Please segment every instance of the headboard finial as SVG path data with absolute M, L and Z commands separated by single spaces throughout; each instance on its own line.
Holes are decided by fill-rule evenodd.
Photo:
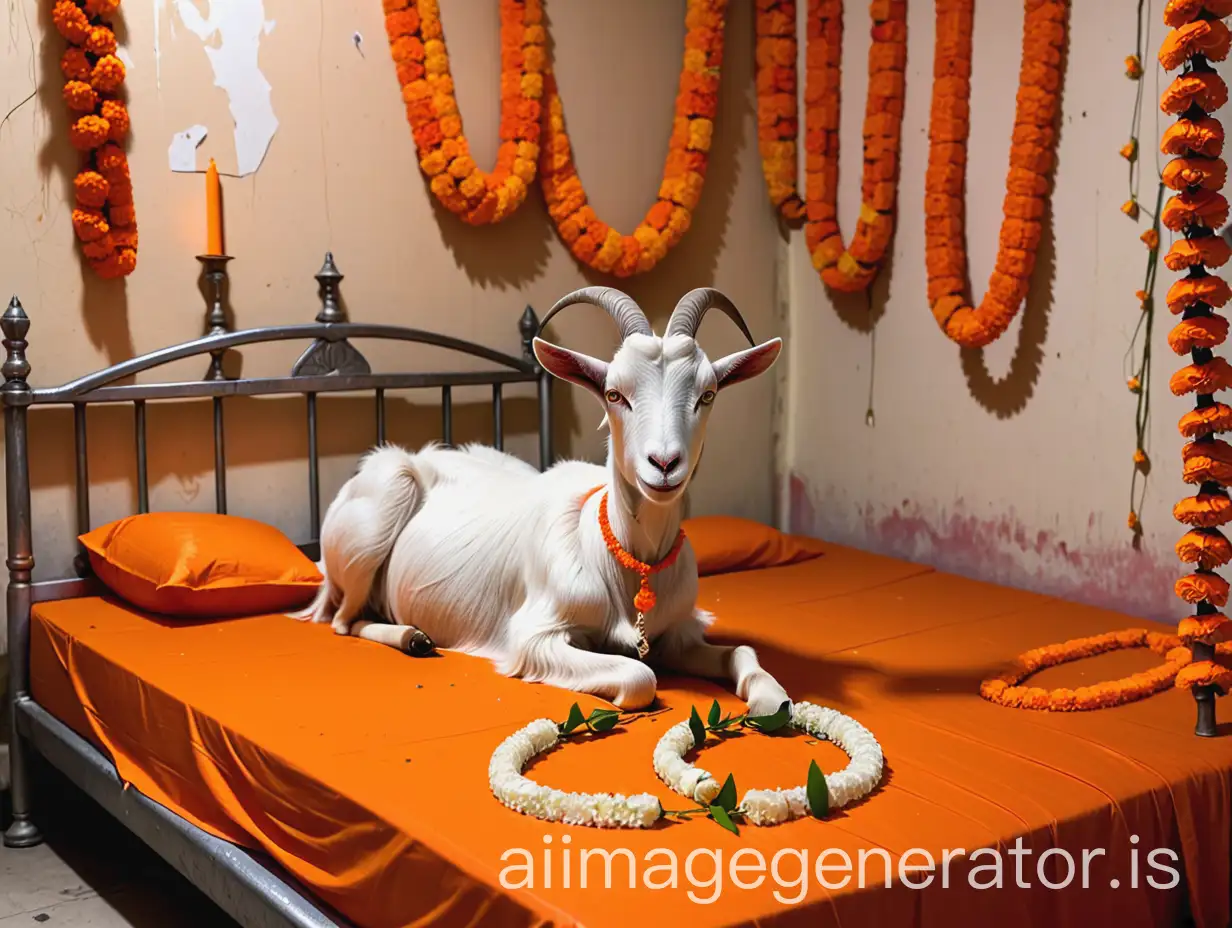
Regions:
M 0 330 L 4 334 L 3 343 L 6 355 L 1 369 L 6 383 L 4 389 L 7 398 L 12 398 L 19 394 L 28 394 L 30 389 L 26 381 L 31 371 L 31 367 L 25 355 L 27 344 L 26 337 L 30 327 L 30 320 L 17 297 L 13 296 L 6 310 L 0 318 Z
M 538 316 L 528 303 L 519 321 L 519 330 L 522 337 L 523 355 L 526 360 L 537 363 L 533 350 L 533 343 L 540 326 Z
M 334 323 L 347 321 L 340 300 L 340 284 L 344 276 L 339 271 L 335 264 L 332 252 L 326 252 L 322 269 L 314 276 L 319 285 L 322 308 L 315 319 L 319 323 Z

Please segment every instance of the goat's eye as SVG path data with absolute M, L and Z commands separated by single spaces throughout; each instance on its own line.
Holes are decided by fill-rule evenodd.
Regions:
M 623 402 L 623 398 L 622 394 L 615 390 L 607 390 L 605 396 L 607 402 L 614 405 Z
M 699 402 L 703 405 L 710 405 L 714 401 L 716 394 L 714 390 L 708 390 L 703 392 L 699 398 Z

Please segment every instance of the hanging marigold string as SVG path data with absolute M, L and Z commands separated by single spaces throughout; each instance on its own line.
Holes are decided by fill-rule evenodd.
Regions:
M 685 234 L 702 191 L 717 108 L 727 0 L 688 0 L 684 58 L 664 173 L 656 201 L 632 234 L 622 234 L 600 219 L 590 205 L 575 166 L 564 120 L 563 106 L 550 67 L 544 73 L 544 123 L 539 166 L 539 175 L 549 212 L 563 241 L 578 260 L 596 270 L 622 277 L 644 272 L 655 266 Z
M 796 190 L 798 115 L 796 99 L 796 44 L 794 38 L 795 2 L 759 0 L 757 22 L 757 86 L 759 134 L 763 167 L 771 201 L 785 218 L 794 219 L 803 205 L 807 248 L 824 284 L 836 290 L 850 292 L 866 289 L 875 278 L 893 238 L 905 89 L 906 43 L 906 0 L 873 0 L 869 6 L 872 39 L 868 57 L 869 80 L 863 129 L 864 149 L 860 216 L 849 248 L 843 242 L 837 212 L 841 120 L 842 0 L 808 0 L 805 101 L 805 197 L 802 204 Z
M 959 345 L 970 348 L 987 346 L 1005 331 L 1026 297 L 1036 258 L 1054 161 L 1062 59 L 1068 19 L 1068 0 L 1026 0 L 1019 86 L 997 260 L 986 295 L 977 308 L 965 300 L 967 261 L 964 239 L 964 183 L 967 153 L 974 0 L 936 0 L 934 79 L 930 119 L 930 145 L 925 197 L 928 298 L 934 316 L 945 334 Z
M 1155 158 L 1156 194 L 1153 211 L 1146 211 L 1152 225 L 1139 236 L 1148 252 L 1142 287 L 1134 293 L 1139 317 L 1126 354 L 1130 369 L 1127 379 L 1128 390 L 1136 396 L 1135 441 L 1130 489 L 1130 504 L 1127 526 L 1136 539 L 1143 532 L 1139 514 L 1146 489 L 1149 460 L 1146 449 L 1150 418 L 1152 337 L 1155 314 L 1154 289 L 1159 265 L 1160 217 L 1165 187 L 1159 167 L 1158 153 Z M 1129 139 L 1120 149 L 1120 155 L 1128 161 L 1130 211 L 1137 213 L 1142 169 L 1139 132 L 1144 94 L 1142 59 L 1146 37 L 1145 22 L 1146 0 L 1138 0 L 1135 53 L 1126 59 L 1126 76 L 1135 82 L 1135 98 Z
M 772 205 L 783 219 L 794 225 L 805 217 L 805 206 L 797 191 L 798 153 L 798 138 L 796 6 L 795 0 L 758 0 L 755 21 L 756 88 L 759 150 L 763 172 Z
M 1160 100 L 1161 111 L 1178 118 L 1162 135 L 1160 152 L 1174 157 L 1162 173 L 1164 183 L 1174 192 L 1162 209 L 1161 222 L 1178 237 L 1163 259 L 1170 271 L 1187 273 L 1170 286 L 1166 299 L 1169 310 L 1181 319 L 1169 336 L 1170 347 L 1179 355 L 1189 354 L 1192 362 L 1172 375 L 1170 386 L 1175 395 L 1196 394 L 1195 409 L 1181 418 L 1179 429 L 1190 441 L 1183 449 L 1183 480 L 1200 488 L 1195 495 L 1176 503 L 1173 517 L 1190 528 L 1176 545 L 1177 556 L 1194 570 L 1176 583 L 1177 596 L 1195 606 L 1195 615 L 1181 622 L 1193 650 L 1193 661 L 1176 676 L 1176 686 L 1190 688 L 1199 705 L 1198 734 L 1214 735 L 1214 697 L 1232 690 L 1232 669 L 1226 659 L 1217 661 L 1216 642 L 1226 633 L 1226 619 L 1218 610 L 1228 602 L 1229 585 L 1214 570 L 1232 561 L 1232 544 L 1218 527 L 1232 521 L 1232 505 L 1226 489 L 1232 481 L 1232 446 L 1214 435 L 1232 430 L 1232 408 L 1214 399 L 1214 394 L 1232 386 L 1232 365 L 1212 351 L 1227 339 L 1228 320 L 1214 312 L 1232 298 L 1228 283 L 1209 271 L 1229 262 L 1229 246 L 1216 234 L 1228 217 L 1228 204 L 1220 190 L 1226 181 L 1226 164 L 1220 159 L 1224 141 L 1224 127 L 1209 114 L 1228 102 L 1228 86 L 1208 62 L 1225 60 L 1229 52 L 1229 30 L 1219 19 L 1232 15 L 1232 0 L 1169 0 L 1162 16 L 1171 30 L 1160 45 L 1159 62 L 1166 71 L 1181 70 Z
M 509 217 L 525 200 L 529 186 L 535 178 L 539 147 L 546 41 L 541 0 L 500 0 L 501 58 L 501 105 L 500 142 L 494 171 L 481 171 L 471 155 L 456 101 L 437 0 L 383 0 L 388 38 L 421 167 L 433 193 L 444 207 L 471 225 L 491 224 Z
M 82 153 L 82 168 L 74 179 L 75 205 L 72 214 L 73 227 L 90 267 L 104 280 L 131 275 L 136 266 L 138 237 L 129 164 L 122 145 L 129 132 L 129 112 L 119 96 L 125 76 L 125 66 L 116 55 L 117 39 L 109 23 L 119 9 L 119 0 L 57 0 L 52 9 L 53 24 L 70 45 L 59 62 L 66 81 L 62 95 L 73 120 L 69 133 L 70 143 Z

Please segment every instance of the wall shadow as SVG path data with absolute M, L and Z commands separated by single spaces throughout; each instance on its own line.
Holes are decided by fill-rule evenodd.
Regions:
M 1062 78 L 1058 92 L 1059 102 L 1053 128 L 1056 134 L 1049 194 L 1044 200 L 1044 213 L 1041 219 L 1041 237 L 1030 287 L 1023 310 L 1018 343 L 1009 371 L 1001 380 L 994 380 L 987 370 L 983 349 L 964 349 L 960 352 L 961 362 L 971 395 L 981 406 L 1001 419 L 1009 418 L 1021 412 L 1032 397 L 1041 372 L 1044 342 L 1047 334 L 1047 317 L 1055 299 L 1053 288 L 1056 276 L 1055 240 L 1052 204 L 1056 194 L 1055 179 L 1059 165 L 1068 62 L 1072 36 L 1068 21 L 1059 69 Z M 1067 16 L 1072 21 L 1072 13 L 1067 11 Z

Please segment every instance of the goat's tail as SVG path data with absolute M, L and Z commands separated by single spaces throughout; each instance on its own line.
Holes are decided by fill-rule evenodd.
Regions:
M 396 446 L 383 445 L 365 455 L 356 474 L 348 481 L 328 510 L 322 524 L 320 569 L 325 578 L 312 604 L 293 617 L 331 623 L 338 634 L 345 634 L 372 597 L 374 583 L 388 559 L 399 536 L 422 503 L 424 494 L 435 481 L 435 471 L 427 461 Z

